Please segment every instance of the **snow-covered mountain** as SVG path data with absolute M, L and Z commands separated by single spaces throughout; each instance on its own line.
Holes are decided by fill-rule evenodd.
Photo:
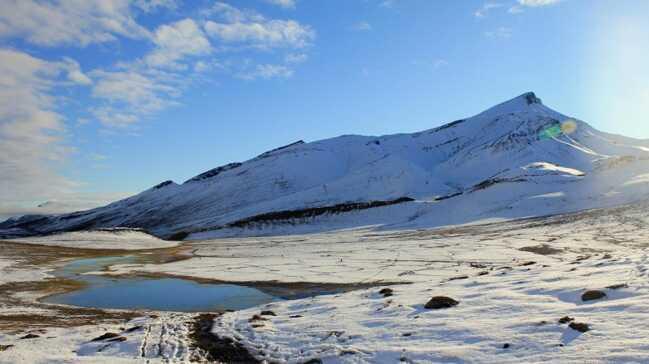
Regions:
M 0 236 L 22 236 L 62 231 L 112 227 L 139 227 L 164 237 L 200 237 L 237 234 L 268 234 L 375 225 L 405 228 L 430 227 L 502 218 L 506 219 L 574 211 L 589 208 L 616 205 L 647 198 L 649 193 L 649 142 L 600 132 L 584 122 L 567 116 L 546 107 L 534 93 L 526 93 L 472 117 L 413 134 L 399 134 L 376 137 L 349 135 L 308 143 L 300 141 L 262 154 L 242 163 L 231 163 L 200 174 L 180 184 L 168 180 L 139 194 L 96 209 L 55 216 L 26 216 L 0 223 Z

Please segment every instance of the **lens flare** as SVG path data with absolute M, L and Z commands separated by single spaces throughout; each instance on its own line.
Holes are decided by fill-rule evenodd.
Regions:
M 549 139 L 558 137 L 562 135 L 568 135 L 574 133 L 577 129 L 577 124 L 573 119 L 568 119 L 563 122 L 554 124 L 545 128 L 545 129 L 541 130 L 540 135 L 539 134 L 540 139 Z
M 569 135 L 573 133 L 577 130 L 577 124 L 574 120 L 568 119 L 561 124 L 561 132 L 566 135 Z

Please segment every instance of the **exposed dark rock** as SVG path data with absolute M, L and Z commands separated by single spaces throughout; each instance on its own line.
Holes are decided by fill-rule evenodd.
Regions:
M 340 331 L 334 330 L 329 332 L 326 337 L 330 337 L 334 336 L 336 337 L 340 337 L 346 332 L 344 331 Z
M 15 346 L 13 345 L 0 345 L 0 352 L 6 351 L 7 350 Z
M 528 105 L 537 104 L 542 104 L 542 100 L 536 96 L 533 92 L 529 92 L 524 95 Z
M 315 359 L 311 359 L 303 363 L 304 364 L 322 364 L 323 362 L 322 360 L 318 358 L 313 358 Z
M 223 166 L 218 167 L 205 172 L 194 177 L 184 183 L 194 182 L 214 177 L 224 172 L 240 167 L 243 163 L 230 163 Z
M 256 157 L 259 158 L 266 158 L 272 155 L 276 152 L 292 147 L 298 145 L 305 144 L 304 140 L 300 140 L 290 144 L 273 149 L 263 153 Z
M 327 214 L 335 214 L 359 210 L 361 210 L 415 201 L 408 197 L 402 197 L 394 200 L 362 202 L 353 202 L 345 203 L 329 206 L 311 208 L 295 210 L 288 210 L 272 212 L 257 215 L 233 222 L 226 225 L 228 227 L 237 227 L 242 228 L 255 223 L 264 223 L 276 221 L 304 218 L 309 218 Z
M 503 343 L 503 349 L 507 349 L 510 348 L 510 344 L 509 343 L 505 343 L 504 345 Z
M 384 288 L 379 291 L 379 294 L 383 295 L 385 297 L 393 296 L 394 292 L 393 289 L 389 288 Z
M 103 341 L 118 338 L 116 337 L 120 337 L 120 334 L 108 332 L 91 340 L 91 342 Z
M 459 304 L 459 302 L 449 297 L 443 296 L 436 296 L 432 298 L 425 304 L 424 308 L 429 309 L 439 309 L 450 308 Z
M 354 350 L 345 349 L 340 351 L 340 356 L 350 355 L 354 355 L 358 354 L 358 352 Z
M 267 310 L 263 310 L 265 311 L 261 311 L 260 315 L 263 316 L 277 316 L 273 311 Z
M 301 318 L 304 316 L 297 314 L 295 315 L 290 315 L 289 318 Z
M 568 316 L 564 316 L 557 321 L 562 324 L 568 323 L 574 321 L 574 318 Z
M 585 292 L 584 292 L 581 297 L 582 301 L 588 301 L 600 299 L 607 297 L 607 296 L 603 291 L 595 290 L 589 290 Z
M 247 364 L 261 363 L 254 357 L 240 344 L 229 338 L 222 338 L 216 335 L 211 332 L 214 320 L 218 316 L 215 314 L 200 314 L 192 323 L 192 328 L 189 337 L 191 341 L 190 347 L 203 354 L 204 358 L 194 358 L 196 362 L 203 361 L 218 363 Z
M 542 244 L 540 245 L 523 247 L 518 250 L 523 251 L 524 251 L 542 255 L 551 255 L 560 253 L 563 251 L 560 249 L 552 248 L 552 247 L 546 244 Z
M 183 231 L 179 231 L 181 232 L 177 232 L 169 236 L 166 240 L 173 241 L 181 241 L 185 239 L 189 234 L 190 233 Z
M 534 261 L 527 261 L 529 262 L 524 262 L 518 265 L 521 266 L 528 266 L 536 264 L 536 262 Z
M 122 342 L 127 341 L 127 338 L 122 336 L 121 336 L 106 340 L 108 342 Z
M 170 180 L 167 180 L 153 187 L 153 189 L 160 189 L 166 186 L 173 184 L 174 182 Z
M 436 128 L 432 129 L 431 132 L 432 133 L 436 132 L 453 127 L 458 125 L 464 122 L 466 120 L 464 119 L 460 119 L 446 124 Z
M 491 178 L 483 181 L 475 185 L 471 188 L 471 192 L 475 192 L 477 191 L 486 189 L 494 185 L 501 183 L 509 183 L 526 182 L 528 179 L 520 178 L 500 178 Z
M 463 195 L 463 192 L 456 192 L 458 193 L 448 194 L 450 195 L 439 196 L 434 198 L 435 201 L 440 201 L 448 199 L 462 195 Z
M 624 283 L 620 284 L 611 285 L 604 288 L 615 290 L 618 289 L 627 288 L 629 287 L 628 284 Z
M 249 322 L 262 321 L 266 321 L 269 320 L 265 318 L 260 315 L 256 314 L 249 319 Z
M 31 333 L 28 334 L 20 338 L 21 339 L 31 339 L 38 338 L 41 336 Z
M 136 326 L 132 327 L 123 331 L 126 333 L 130 333 L 141 330 L 142 328 L 143 330 L 143 326 Z
M 413 336 L 411 335 L 413 334 L 409 332 L 407 333 L 403 333 L 402 336 L 407 337 Z
M 466 275 L 461 275 L 463 276 L 457 276 L 449 278 L 448 281 L 459 280 L 467 279 L 470 278 Z
M 568 326 L 572 329 L 583 333 L 589 331 L 590 329 L 589 325 L 585 323 L 571 322 Z

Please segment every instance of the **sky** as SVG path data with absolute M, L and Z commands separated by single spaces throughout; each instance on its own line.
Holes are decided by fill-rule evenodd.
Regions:
M 640 138 L 649 138 L 649 2 L 644 0 L 258 0 L 0 0 L 0 218 L 18 214 L 62 212 L 96 206 L 137 193 L 169 179 L 180 183 L 204 171 L 229 162 L 247 160 L 267 150 L 299 140 L 313 141 L 345 134 L 379 135 L 420 131 L 469 116 L 528 91 L 534 91 L 549 107 L 587 122 L 600 130 Z

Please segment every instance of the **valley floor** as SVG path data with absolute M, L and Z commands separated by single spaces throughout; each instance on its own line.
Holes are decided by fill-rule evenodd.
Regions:
M 524 220 L 432 230 L 378 231 L 371 228 L 307 235 L 209 240 L 184 243 L 181 247 L 191 252 L 192 258 L 164 263 L 117 265 L 102 274 L 132 274 L 139 271 L 149 274 L 186 276 L 198 279 L 233 282 L 348 283 L 377 284 L 373 287 L 339 294 L 278 302 L 213 317 L 212 338 L 231 339 L 260 361 L 287 363 L 319 362 L 329 363 L 530 362 L 644 362 L 649 355 L 649 330 L 644 323 L 649 319 L 649 216 L 646 203 L 621 207 Z M 43 280 L 54 261 L 16 265 L 20 254 L 13 255 L 0 250 L 1 288 L 6 299 L 0 300 L 0 363 L 64 361 L 84 362 L 151 361 L 185 362 L 207 360 L 191 339 L 199 314 L 108 312 L 106 318 L 89 312 L 78 316 L 96 317 L 93 325 L 82 320 L 67 326 L 54 321 L 39 325 L 24 323 L 24 327 L 2 325 L 10 316 L 42 310 L 53 316 L 68 314 L 35 301 L 17 290 L 18 285 Z M 425 309 L 425 305 L 434 296 L 447 296 L 460 303 L 445 309 Z M 126 339 L 113 341 L 88 342 L 108 331 Z M 583 302 L 582 296 L 589 289 L 606 296 Z M 31 332 L 40 337 L 20 340 Z M 14 248 L 25 245 L 1 243 Z

